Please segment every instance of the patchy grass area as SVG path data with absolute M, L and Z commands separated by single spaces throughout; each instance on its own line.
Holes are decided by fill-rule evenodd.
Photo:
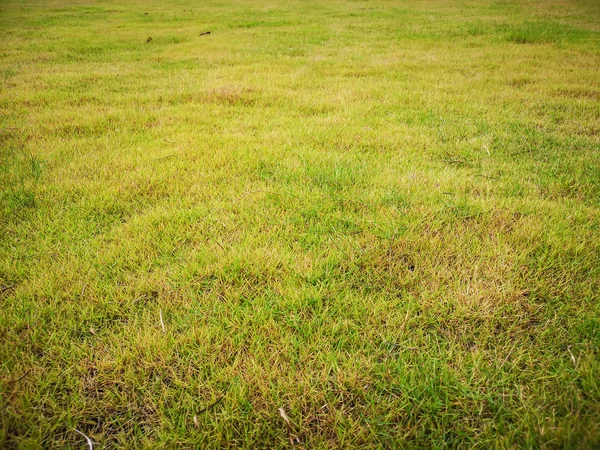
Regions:
M 600 5 L 596 0 L 498 1 L 148 1 L 11 1 L 0 3 L 0 446 L 7 448 L 86 448 L 85 434 L 102 448 L 128 447 L 365 448 L 599 448 L 600 439 Z

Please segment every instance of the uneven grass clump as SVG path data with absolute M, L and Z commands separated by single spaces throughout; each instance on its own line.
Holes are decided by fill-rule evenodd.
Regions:
M 600 448 L 600 6 L 594 0 L 432 1 L 132 1 L 10 1 L 0 6 L 0 448 L 108 448 Z

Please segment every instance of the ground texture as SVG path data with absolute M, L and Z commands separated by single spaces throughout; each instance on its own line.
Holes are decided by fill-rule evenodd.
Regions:
M 85 434 L 100 448 L 244 447 L 249 448 L 599 448 L 600 430 L 600 3 L 596 1 L 292 1 L 1 1 L 0 14 L 0 446 L 8 448 L 86 448 Z

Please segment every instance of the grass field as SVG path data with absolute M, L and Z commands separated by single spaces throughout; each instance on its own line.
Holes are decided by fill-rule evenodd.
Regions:
M 595 0 L 481 1 L 476 0 L 238 1 L 0 1 L 0 448 L 89 448 L 84 434 L 99 448 L 592 448 L 600 448 L 600 2 Z

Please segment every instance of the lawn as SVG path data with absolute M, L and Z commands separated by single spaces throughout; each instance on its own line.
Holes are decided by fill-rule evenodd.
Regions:
M 596 0 L 376 0 L 36 1 L 0 0 L 0 448 L 66 448 L 114 448 L 584 448 L 600 448 L 600 3 Z

